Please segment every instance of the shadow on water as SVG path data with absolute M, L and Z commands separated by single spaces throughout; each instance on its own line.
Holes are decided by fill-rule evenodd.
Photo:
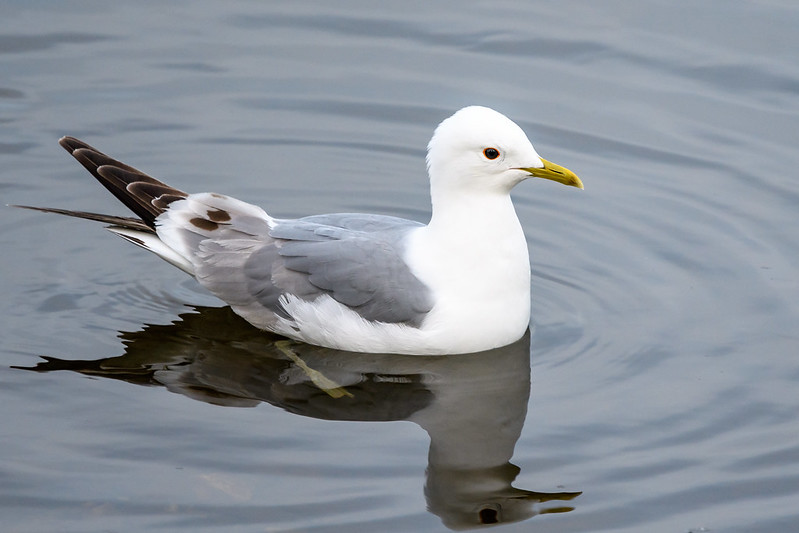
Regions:
M 510 346 L 476 354 L 432 357 L 350 353 L 312 346 L 258 331 L 226 308 L 195 308 L 195 312 L 183 314 L 171 325 L 146 325 L 141 331 L 120 333 L 125 349 L 124 355 L 96 360 L 66 360 L 50 357 L 29 370 L 44 372 L 67 370 L 149 386 L 163 386 L 173 392 L 216 405 L 247 408 L 265 402 L 302 416 L 328 420 L 365 421 L 410 420 L 425 429 L 430 438 L 425 494 L 428 507 L 450 529 L 466 529 L 525 520 L 539 514 L 572 511 L 573 507 L 559 503 L 577 497 L 581 492 L 542 493 L 512 487 L 520 469 L 510 462 L 525 419 L 530 390 L 529 333 Z

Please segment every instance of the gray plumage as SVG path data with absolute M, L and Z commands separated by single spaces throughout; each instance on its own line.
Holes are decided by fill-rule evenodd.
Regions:
M 431 293 L 402 260 L 403 236 L 422 224 L 389 216 L 354 214 L 317 215 L 294 220 L 284 220 L 252 215 L 253 206 L 219 194 L 190 195 L 167 185 L 130 166 L 113 159 L 78 139 L 66 136 L 60 142 L 97 180 L 136 214 L 140 219 L 50 208 L 23 207 L 109 223 L 111 230 L 133 243 L 163 256 L 152 245 L 153 239 L 178 216 L 187 219 L 170 229 L 193 267 L 189 270 L 204 287 L 245 315 L 253 315 L 259 307 L 285 319 L 292 319 L 281 303 L 284 296 L 291 295 L 310 302 L 325 294 L 358 313 L 365 320 L 419 326 L 434 304 Z M 260 326 L 268 326 L 270 320 L 266 318 Z
M 499 112 L 480 106 L 467 106 L 440 123 L 428 144 L 427 162 L 433 211 L 427 225 L 386 216 L 343 214 L 313 216 L 294 220 L 275 219 L 254 205 L 215 193 L 189 194 L 173 188 L 69 136 L 59 141 L 97 180 L 129 208 L 138 218 L 42 208 L 33 208 L 109 223 L 108 230 L 155 254 L 188 273 L 253 325 L 311 344 L 352 351 L 428 355 L 477 352 L 512 343 L 524 334 L 530 319 L 530 266 L 526 238 L 511 201 L 510 190 L 519 183 L 535 176 L 582 189 L 582 181 L 571 171 L 541 158 L 521 128 Z
M 416 278 L 402 259 L 403 239 L 408 231 L 422 225 L 402 219 L 374 215 L 341 214 L 310 217 L 294 221 L 279 221 L 269 234 L 277 240 L 276 248 L 286 268 L 291 271 L 304 274 L 313 286 L 329 294 L 336 300 L 356 310 L 360 315 L 368 320 L 392 323 L 407 323 L 417 327 L 432 307 L 432 298 L 425 286 Z M 300 287 L 277 287 L 295 294 L 300 291 Z

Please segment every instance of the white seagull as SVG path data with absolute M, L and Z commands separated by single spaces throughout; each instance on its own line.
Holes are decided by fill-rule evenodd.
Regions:
M 458 111 L 438 126 L 428 146 L 427 160 L 433 211 L 428 225 L 400 218 L 370 214 L 324 214 L 295 219 L 275 219 L 256 206 L 218 193 L 184 193 L 106 155 L 72 136 L 59 141 L 96 179 L 129 208 L 138 218 L 26 206 L 22 207 L 105 222 L 111 232 L 155 254 L 189 274 L 254 326 L 308 343 L 347 351 L 433 355 L 477 352 L 511 344 L 525 334 L 530 318 L 530 267 L 526 240 L 509 195 L 513 186 L 530 177 L 540 177 L 583 189 L 581 181 L 572 171 L 541 159 L 521 128 L 505 116 L 487 107 L 471 106 Z

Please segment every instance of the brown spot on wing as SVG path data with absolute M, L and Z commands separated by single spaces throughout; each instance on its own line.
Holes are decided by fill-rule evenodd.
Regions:
M 220 209 L 209 209 L 207 212 L 207 216 L 209 220 L 216 222 L 226 222 L 231 220 L 231 216 L 227 211 Z
M 207 231 L 213 231 L 218 229 L 218 224 L 210 220 L 205 219 L 197 217 L 188 220 L 191 224 L 200 229 Z

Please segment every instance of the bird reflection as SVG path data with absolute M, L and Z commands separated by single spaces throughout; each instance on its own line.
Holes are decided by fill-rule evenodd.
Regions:
M 171 325 L 146 325 L 141 331 L 120 333 L 125 349 L 124 355 L 96 360 L 66 360 L 49 357 L 30 370 L 40 371 L 69 370 L 88 375 L 118 379 L 144 385 L 158 385 L 197 400 L 223 406 L 250 407 L 265 402 L 302 416 L 331 420 L 366 421 L 410 420 L 425 429 L 430 437 L 425 495 L 429 509 L 450 529 L 466 529 L 525 520 L 537 514 L 572 511 L 573 507 L 559 502 L 574 499 L 580 492 L 541 493 L 512 487 L 520 468 L 509 463 L 524 423 L 530 390 L 529 333 L 510 346 L 475 354 L 447 356 L 416 356 L 344 352 L 303 344 L 257 330 L 227 308 L 202 308 L 183 314 Z

